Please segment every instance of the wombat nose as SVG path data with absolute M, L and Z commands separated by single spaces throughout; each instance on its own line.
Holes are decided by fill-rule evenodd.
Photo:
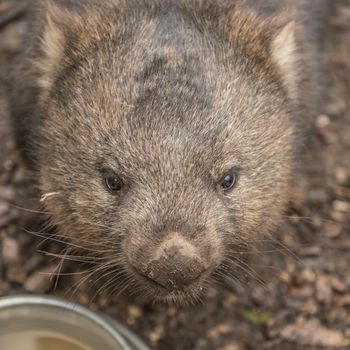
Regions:
M 148 265 L 146 273 L 147 278 L 169 290 L 181 289 L 186 286 L 188 286 L 197 280 L 205 270 L 205 266 L 197 254 L 194 246 L 190 243 L 182 239 L 180 240 L 177 239 L 175 244 L 174 240 L 167 240 L 159 247 L 156 253 L 157 259 L 151 261 Z
M 180 289 L 191 284 L 197 280 L 205 269 L 203 264 L 197 259 L 184 257 L 174 246 L 171 255 L 162 257 L 158 260 L 155 260 L 150 263 L 147 270 L 146 277 L 169 290 Z

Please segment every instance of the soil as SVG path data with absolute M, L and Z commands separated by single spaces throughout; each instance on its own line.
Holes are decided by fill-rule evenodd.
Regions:
M 10 119 L 5 91 L 6 80 L 4 76 L 8 62 L 17 54 L 25 27 L 25 17 L 22 10 L 14 11 L 24 0 L 0 0 L 0 296 L 22 293 L 44 293 L 62 296 L 86 305 L 92 309 L 105 312 L 130 327 L 155 349 L 164 350 L 180 350 L 299 349 L 350 349 L 350 110 L 348 106 L 350 91 L 350 0 L 335 0 L 336 8 L 331 20 L 331 29 L 327 38 L 327 56 L 329 60 L 329 80 L 322 114 L 315 119 L 315 131 L 309 135 L 310 143 L 301 162 L 301 169 L 295 173 L 295 181 L 291 203 L 282 223 L 272 239 L 263 241 L 249 253 L 249 265 L 242 264 L 242 273 L 209 290 L 199 305 L 184 308 L 171 306 L 142 304 L 136 300 L 123 295 L 109 295 L 99 290 L 99 286 L 85 277 L 86 266 L 77 262 L 66 262 L 60 279 L 55 278 L 59 263 L 54 255 L 62 250 L 62 244 L 54 241 L 50 235 L 38 234 L 40 227 L 39 213 L 35 212 L 36 205 L 29 194 L 31 189 L 30 180 L 16 149 L 10 125 Z

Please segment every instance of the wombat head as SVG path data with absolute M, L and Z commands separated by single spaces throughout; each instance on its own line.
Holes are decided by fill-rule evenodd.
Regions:
M 73 238 L 88 249 L 107 257 L 106 271 L 117 276 L 124 270 L 128 281 L 145 295 L 160 300 L 185 300 L 196 296 L 212 273 L 234 255 L 234 246 L 258 240 L 275 225 L 286 201 L 289 180 L 293 163 L 294 146 L 293 95 L 295 91 L 295 69 L 294 24 L 289 24 L 281 30 L 275 22 L 260 19 L 250 11 L 239 6 L 214 5 L 209 1 L 152 1 L 141 6 L 138 1 L 113 1 L 73 12 L 51 4 L 44 21 L 40 56 L 35 63 L 41 73 L 37 83 L 41 86 L 40 104 L 43 115 L 39 147 L 40 183 L 44 204 L 54 222 L 65 235 Z

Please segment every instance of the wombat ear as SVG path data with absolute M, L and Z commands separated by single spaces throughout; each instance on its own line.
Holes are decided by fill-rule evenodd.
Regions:
M 42 74 L 39 84 L 46 89 L 50 87 L 54 76 L 58 66 L 63 64 L 65 59 L 64 55 L 68 33 L 73 32 L 77 29 L 81 21 L 80 17 L 76 14 L 50 0 L 43 10 L 45 13 L 43 23 L 40 49 L 43 55 L 43 59 L 38 63 Z
M 294 21 L 291 21 L 280 30 L 273 40 L 271 48 L 272 52 L 272 56 L 275 63 L 279 69 L 283 79 L 286 86 L 294 96 L 296 92 L 297 86 L 298 71 L 297 73 L 298 63 L 298 52 L 296 40 L 296 25 Z

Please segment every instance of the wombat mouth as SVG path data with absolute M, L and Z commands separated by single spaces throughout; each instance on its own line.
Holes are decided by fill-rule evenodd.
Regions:
M 159 302 L 170 303 L 179 303 L 188 302 L 192 299 L 197 299 L 203 292 L 204 288 L 203 284 L 211 273 L 211 269 L 206 270 L 199 278 L 189 285 L 174 286 L 174 288 L 166 287 L 144 274 L 140 274 L 138 270 L 133 266 L 129 264 L 130 271 L 131 273 L 138 283 L 142 285 L 149 293 L 147 293 L 143 296 L 147 299 L 147 295 L 148 294 Z
M 161 284 L 156 281 L 151 279 L 151 278 L 144 274 L 141 274 L 136 271 L 136 268 L 132 267 L 132 269 L 137 276 L 141 278 L 145 282 L 154 286 L 157 288 L 159 288 L 168 291 L 172 291 Z

